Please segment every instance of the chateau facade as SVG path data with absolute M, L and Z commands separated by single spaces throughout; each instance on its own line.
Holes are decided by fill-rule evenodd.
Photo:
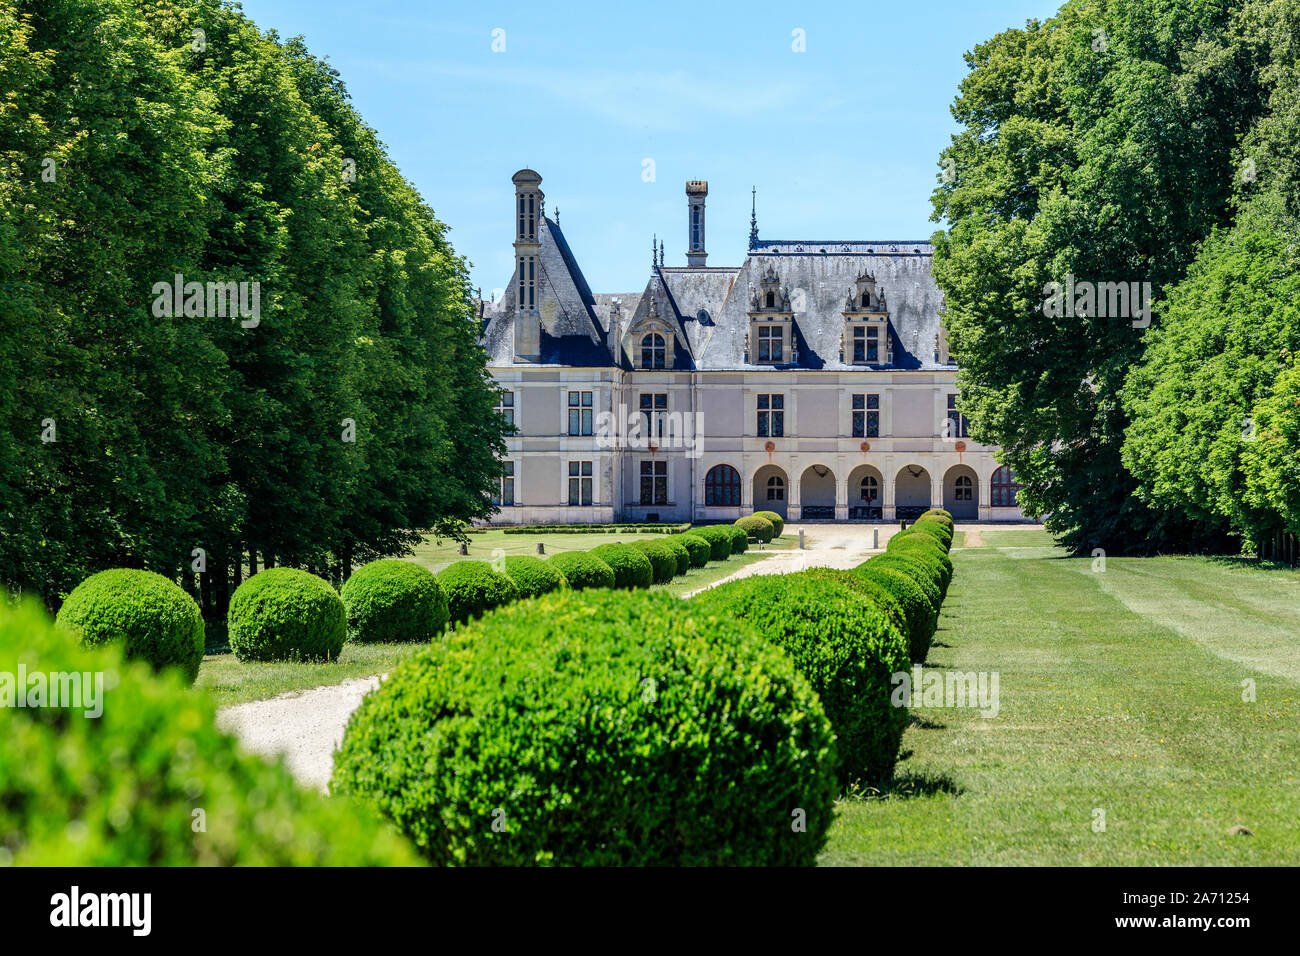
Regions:
M 499 410 L 514 423 L 497 498 L 497 524 L 639 521 L 731 521 L 754 510 L 774 510 L 792 521 L 908 519 L 931 507 L 945 507 L 960 520 L 1023 520 L 1013 475 L 993 459 L 993 449 L 968 438 L 942 324 L 943 298 L 932 278 L 929 242 L 761 241 L 752 217 L 747 257 L 740 266 L 708 266 L 705 242 L 706 182 L 687 182 L 688 253 L 685 266 L 665 266 L 661 246 L 653 252 L 648 282 L 641 292 L 593 295 L 557 222 L 545 216 L 540 174 L 524 168 L 514 175 L 515 271 L 501 299 L 480 305 L 489 368 L 503 392 Z

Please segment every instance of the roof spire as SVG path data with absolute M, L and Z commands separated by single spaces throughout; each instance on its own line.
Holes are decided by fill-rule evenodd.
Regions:
M 658 245 L 657 234 L 652 234 L 652 269 L 656 267 L 658 256 L 657 247 Z
M 751 225 L 749 239 L 749 250 L 756 248 L 758 241 L 758 230 L 756 216 L 756 187 L 752 187 L 751 194 L 752 201 L 751 212 Z
M 664 267 L 664 244 L 662 240 L 659 243 L 659 252 L 658 263 L 660 267 Z

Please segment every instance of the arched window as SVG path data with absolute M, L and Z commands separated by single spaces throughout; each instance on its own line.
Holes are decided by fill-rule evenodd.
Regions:
M 861 296 L 861 308 L 865 310 L 869 308 L 870 302 L 870 297 L 868 292 L 863 292 Z
M 973 482 L 970 476 L 966 475 L 962 475 L 955 478 L 954 489 L 954 498 L 958 501 L 969 501 L 973 500 Z
M 877 478 L 868 474 L 861 480 L 860 487 L 860 491 L 861 499 L 869 505 L 874 503 L 879 500 L 879 488 Z
M 1018 492 L 1023 486 L 1016 482 L 1014 474 L 1008 466 L 1001 466 L 994 472 L 991 482 L 991 503 L 993 507 L 1016 507 Z
M 767 480 L 766 495 L 768 501 L 780 501 L 785 499 L 785 483 L 783 478 L 774 474 Z
M 666 358 L 665 339 L 657 333 L 650 333 L 641 338 L 641 367 L 648 369 L 665 369 Z
M 705 506 L 739 506 L 741 502 L 741 485 L 739 473 L 730 465 L 722 464 L 713 467 L 707 472 L 705 482 Z

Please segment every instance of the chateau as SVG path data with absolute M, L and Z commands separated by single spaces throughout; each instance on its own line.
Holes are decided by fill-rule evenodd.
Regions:
M 943 298 L 932 277 L 930 243 L 909 241 L 761 241 L 752 215 L 747 255 L 740 266 L 708 266 L 705 239 L 707 182 L 686 183 L 688 246 L 685 266 L 666 266 L 661 246 L 653 250 L 649 278 L 642 292 L 593 294 L 557 222 L 546 217 L 540 175 L 526 168 L 514 174 L 515 272 L 501 299 L 480 305 L 488 364 L 503 393 L 499 411 L 514 423 L 498 492 L 497 524 L 635 521 L 731 521 L 754 510 L 772 510 L 794 521 L 908 519 L 931 507 L 945 507 L 959 520 L 1022 520 L 1014 476 L 993 459 L 993 449 L 968 438 L 942 324 Z

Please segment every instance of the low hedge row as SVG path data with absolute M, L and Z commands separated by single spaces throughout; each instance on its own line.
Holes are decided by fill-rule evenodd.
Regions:
M 575 590 L 584 590 L 592 588 L 614 588 L 616 579 L 613 569 L 602 559 L 588 552 L 572 551 L 558 553 L 549 558 L 548 563 L 564 575 L 570 587 Z
M 619 589 L 642 589 L 649 588 L 653 582 L 653 567 L 648 557 L 640 549 L 626 543 L 609 543 L 597 547 L 591 550 L 590 554 L 606 562 L 615 574 L 615 587 Z
M 743 530 L 748 538 L 753 538 L 763 543 L 769 543 L 775 536 L 775 525 L 766 518 L 756 514 L 738 519 L 734 525 Z
M 398 665 L 381 688 L 367 696 L 350 720 L 335 760 L 330 792 L 358 799 L 398 826 L 427 860 L 437 864 L 502 865 L 812 865 L 824 844 L 836 794 L 837 751 L 832 726 L 811 682 L 757 628 L 705 603 L 683 602 L 661 592 L 562 592 L 498 610 Z M 857 607 L 845 620 L 880 623 L 880 615 Z
M 691 529 L 690 523 L 649 523 L 643 524 L 608 525 L 537 525 L 508 527 L 500 529 L 505 534 L 619 534 L 642 533 L 675 534 L 683 533 Z

